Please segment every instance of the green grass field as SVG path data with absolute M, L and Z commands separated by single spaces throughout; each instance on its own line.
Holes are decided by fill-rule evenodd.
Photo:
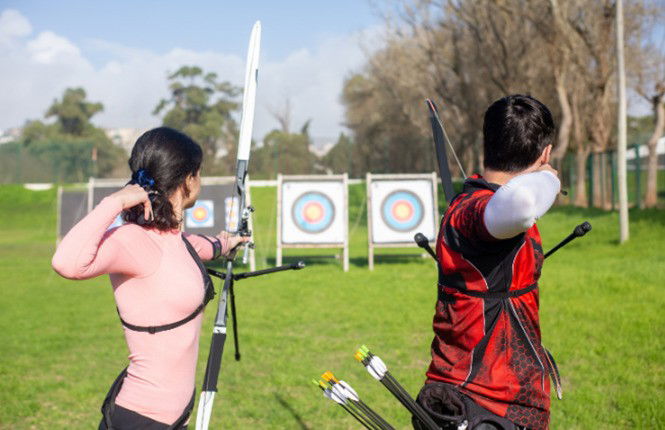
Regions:
M 233 362 L 231 338 L 227 344 L 212 428 L 243 429 L 329 429 L 358 428 L 355 422 L 311 385 L 310 380 L 328 369 L 350 382 L 366 401 L 398 428 L 410 428 L 407 413 L 351 356 L 357 347 L 365 342 L 385 360 L 394 375 L 414 394 L 420 389 L 428 363 L 432 316 L 436 297 L 435 268 L 430 259 L 397 257 L 378 259 L 375 271 L 369 272 L 366 265 L 366 222 L 362 206 L 364 187 L 351 187 L 351 270 L 344 274 L 337 259 L 310 259 L 307 269 L 243 281 L 236 286 L 243 361 Z M 546 250 L 559 241 L 584 219 L 593 223 L 593 231 L 548 259 L 541 283 L 541 316 L 544 342 L 557 358 L 564 382 L 564 401 L 552 400 L 552 429 L 665 428 L 665 211 L 631 211 L 631 242 L 617 246 L 618 228 L 616 213 L 558 207 L 539 222 Z M 0 186 L 0 273 L 0 429 L 92 429 L 100 420 L 99 407 L 111 382 L 127 362 L 127 353 L 107 277 L 77 283 L 61 279 L 49 268 L 55 240 L 55 191 L 31 192 L 16 186 Z M 257 209 L 255 221 L 258 266 L 272 265 L 275 245 L 275 188 L 254 188 L 252 197 Z M 203 374 L 214 313 L 209 309 L 204 323 L 197 380 L 199 385 Z

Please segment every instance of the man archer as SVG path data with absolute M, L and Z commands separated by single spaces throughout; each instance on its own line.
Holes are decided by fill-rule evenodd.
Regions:
M 474 175 L 465 181 L 463 191 L 452 200 L 442 220 L 436 248 L 439 266 L 438 297 L 433 323 L 432 360 L 428 370 L 426 383 L 417 399 L 443 429 L 467 428 L 471 430 L 488 429 L 547 429 L 549 419 L 550 397 L 549 374 L 555 383 L 560 394 L 558 373 L 550 353 L 541 345 L 538 282 L 543 262 L 541 239 L 535 223 L 552 205 L 560 189 L 557 172 L 548 164 L 556 132 L 552 115 L 545 105 L 530 96 L 512 95 L 496 101 L 487 109 L 484 119 L 484 170 L 482 175 Z M 414 428 L 422 428 L 420 423 L 414 420 Z

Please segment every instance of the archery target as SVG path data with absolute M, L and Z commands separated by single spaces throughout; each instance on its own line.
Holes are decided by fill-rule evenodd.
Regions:
M 238 197 L 226 197 L 224 200 L 225 213 L 225 217 L 226 231 L 232 232 L 237 231 L 238 227 L 238 217 L 240 212 L 239 207 L 239 201 Z
M 410 231 L 421 223 L 424 215 L 424 207 L 422 202 L 418 195 L 408 190 L 396 190 L 385 197 L 381 204 L 381 215 L 384 223 L 392 229 L 398 231 Z
M 421 232 L 432 241 L 435 237 L 436 226 L 435 205 L 433 193 L 433 184 L 431 179 L 391 180 L 377 180 L 372 180 L 370 187 L 371 211 L 370 211 L 372 230 L 372 243 L 413 243 L 414 233 Z
M 330 227 L 335 217 L 335 211 L 333 203 L 326 195 L 316 191 L 309 191 L 300 195 L 295 201 L 292 207 L 292 220 L 297 228 L 306 233 L 318 233 L 323 231 Z
M 214 224 L 214 202 L 211 200 L 197 200 L 194 205 L 194 206 L 186 210 L 186 228 L 203 228 L 212 227 Z
M 339 181 L 283 181 L 282 186 L 282 208 L 281 212 L 282 232 L 282 243 L 301 243 L 316 244 L 345 243 L 345 225 L 347 213 L 345 206 L 345 190 L 343 182 Z

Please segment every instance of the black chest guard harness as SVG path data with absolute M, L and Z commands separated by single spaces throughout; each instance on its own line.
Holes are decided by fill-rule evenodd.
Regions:
M 182 235 L 182 238 L 188 251 L 197 265 L 202 275 L 205 290 L 203 301 L 193 312 L 186 317 L 178 321 L 164 325 L 154 326 L 139 326 L 131 324 L 122 319 L 118 310 L 118 314 L 123 325 L 132 331 L 146 332 L 153 334 L 174 329 L 189 322 L 195 318 L 198 314 L 202 312 L 206 305 L 214 298 L 215 294 L 213 283 L 204 265 L 199 256 L 189 241 Z

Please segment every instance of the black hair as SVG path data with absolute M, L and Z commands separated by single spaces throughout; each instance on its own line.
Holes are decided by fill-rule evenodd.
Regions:
M 132 222 L 162 230 L 175 229 L 179 227 L 181 220 L 177 218 L 169 199 L 173 192 L 186 182 L 187 177 L 197 174 L 200 169 L 202 161 L 202 149 L 196 142 L 186 135 L 174 129 L 166 127 L 159 127 L 146 132 L 138 138 L 133 148 L 128 163 L 132 173 L 132 178 L 128 184 L 138 184 L 149 192 L 154 216 L 152 220 L 144 220 L 144 209 L 142 204 L 128 209 L 123 212 L 123 219 L 128 222 Z M 185 185 L 185 193 L 189 192 Z
M 554 143 L 556 131 L 554 121 L 551 113 L 545 105 L 531 96 L 518 94 L 508 96 L 495 101 L 485 112 L 483 128 L 484 148 L 484 167 L 505 172 L 516 172 L 525 169 L 535 163 L 547 146 Z

